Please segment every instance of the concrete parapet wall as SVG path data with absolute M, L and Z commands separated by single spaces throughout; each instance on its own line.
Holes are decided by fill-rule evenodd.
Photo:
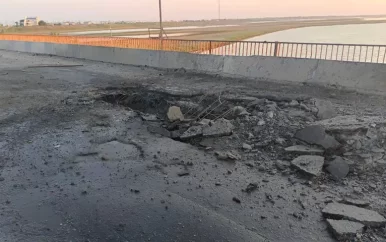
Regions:
M 336 85 L 360 91 L 373 92 L 386 92 L 386 65 L 382 64 L 331 61 L 327 60 L 300 59 L 290 58 L 264 57 L 253 56 L 249 57 L 203 55 L 177 52 L 129 49 L 88 46 L 56 44 L 52 43 L 27 42 L 17 41 L 0 41 L 0 49 L 30 53 L 47 54 L 65 57 L 75 58 L 114 63 L 162 68 L 183 68 L 194 71 L 227 74 L 243 77 L 270 80 L 285 81 L 301 83 L 312 83 L 322 85 Z

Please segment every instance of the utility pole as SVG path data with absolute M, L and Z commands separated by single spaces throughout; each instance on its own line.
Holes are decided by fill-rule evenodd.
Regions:
M 218 20 L 222 19 L 221 18 L 221 0 L 218 0 Z
M 162 13 L 162 0 L 159 0 L 159 10 L 160 26 L 160 30 L 159 37 L 162 41 L 163 35 L 163 28 Z

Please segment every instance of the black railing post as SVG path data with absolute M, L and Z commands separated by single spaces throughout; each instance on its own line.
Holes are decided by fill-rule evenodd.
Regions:
M 277 57 L 278 56 L 279 48 L 279 43 L 277 42 L 275 42 L 274 49 L 274 56 Z
M 212 52 L 212 41 L 209 41 L 209 53 L 211 56 Z

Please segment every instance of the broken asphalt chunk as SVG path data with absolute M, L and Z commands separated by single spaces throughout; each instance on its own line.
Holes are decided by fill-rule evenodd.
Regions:
M 219 119 L 213 123 L 208 125 L 205 125 L 203 128 L 203 136 L 206 137 L 214 137 L 227 136 L 231 135 L 234 128 L 230 121 L 223 118 Z
M 344 220 L 337 220 L 327 219 L 327 222 L 332 232 L 336 238 L 337 239 L 341 241 L 350 241 L 355 238 L 358 233 L 362 233 L 363 231 L 364 225 L 360 223 Z
M 359 222 L 365 225 L 370 226 L 378 227 L 382 226 L 386 224 L 386 220 L 383 216 L 378 213 L 374 211 L 354 206 L 338 203 L 330 203 L 324 208 L 322 212 L 326 218 L 327 217 L 342 219 L 346 219 L 352 221 Z
M 324 163 L 324 157 L 320 156 L 319 156 L 303 155 L 305 156 L 300 156 L 292 160 L 291 164 L 297 168 L 298 169 L 310 175 L 316 176 L 319 175 L 322 170 Z
M 296 138 L 309 144 L 318 145 L 319 145 L 326 149 L 338 149 L 341 145 L 337 140 L 336 142 L 335 138 L 327 134 L 326 133 L 324 127 L 320 125 L 312 125 L 314 126 L 309 126 L 299 130 L 296 132 L 295 137 Z
M 185 140 L 198 137 L 202 135 L 203 131 L 202 127 L 200 126 L 192 126 L 180 136 L 180 139 Z
M 285 148 L 285 151 L 291 153 L 299 154 L 304 155 L 311 155 L 313 154 L 318 155 L 322 155 L 324 152 L 324 150 L 316 148 L 309 147 L 302 145 L 297 145 L 293 146 Z

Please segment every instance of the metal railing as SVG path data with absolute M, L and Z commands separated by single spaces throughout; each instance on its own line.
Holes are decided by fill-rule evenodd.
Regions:
M 380 63 L 385 63 L 386 51 L 386 45 L 363 45 L 341 44 L 313 43 L 272 42 L 233 41 L 192 40 L 161 39 L 142 39 L 115 37 L 95 37 L 73 36 L 24 35 L 0 35 L 0 40 L 6 40 L 68 44 L 98 46 L 154 50 L 185 52 L 210 55 L 235 56 L 266 56 L 313 59 L 359 62 Z

